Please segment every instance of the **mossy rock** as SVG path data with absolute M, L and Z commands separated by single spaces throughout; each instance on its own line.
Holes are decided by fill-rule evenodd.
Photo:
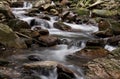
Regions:
M 4 24 L 0 24 L 0 43 L 8 47 L 19 48 L 27 48 L 26 45 L 23 40 L 22 40 L 14 33 L 10 27 Z
M 89 13 L 90 13 L 88 9 L 82 8 L 81 8 L 77 9 L 78 16 L 79 15 L 89 15 Z

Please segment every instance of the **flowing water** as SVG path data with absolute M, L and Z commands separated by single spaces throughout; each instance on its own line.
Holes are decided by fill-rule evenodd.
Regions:
M 40 57 L 44 60 L 49 60 L 56 61 L 62 63 L 67 67 L 77 72 L 78 74 L 79 72 L 79 76 L 77 73 L 76 78 L 77 79 L 84 79 L 84 76 L 82 70 L 78 67 L 74 65 L 76 64 L 71 63 L 65 59 L 65 56 L 73 53 L 76 51 L 77 51 L 85 47 L 85 44 L 86 40 L 90 39 L 94 39 L 93 38 L 91 34 L 92 33 L 98 31 L 98 27 L 96 26 L 83 24 L 81 25 L 66 23 L 64 24 L 66 24 L 73 28 L 74 29 L 81 30 L 77 32 L 67 32 L 56 29 L 53 27 L 53 23 L 56 22 L 57 22 L 58 17 L 56 16 L 50 16 L 51 20 L 49 21 L 41 19 L 40 19 L 37 17 L 33 17 L 25 16 L 26 10 L 32 8 L 32 4 L 31 4 L 27 2 L 25 2 L 24 5 L 24 7 L 18 8 L 14 8 L 12 9 L 15 16 L 20 19 L 25 21 L 28 22 L 29 25 L 33 19 L 34 19 L 36 23 L 31 29 L 32 30 L 36 27 L 40 27 L 44 29 L 49 29 L 47 30 L 51 33 L 49 34 L 52 35 L 60 37 L 61 39 L 69 42 L 69 44 L 61 44 L 53 47 L 41 48 L 36 48 L 32 50 L 31 49 L 29 53 L 27 53 L 27 52 L 23 54 L 16 55 L 12 55 L 11 57 L 13 61 L 16 60 L 16 63 L 20 65 L 21 64 L 26 63 L 28 62 L 27 57 L 31 55 L 36 55 Z M 57 79 L 56 69 L 52 71 L 51 71 L 49 76 L 39 75 L 39 73 L 35 72 L 33 73 L 35 74 L 42 79 Z M 105 48 L 108 49 L 112 50 L 115 48 L 107 45 Z

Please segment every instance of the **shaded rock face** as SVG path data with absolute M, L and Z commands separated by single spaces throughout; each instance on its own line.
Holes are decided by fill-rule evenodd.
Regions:
M 89 79 L 119 79 L 120 77 L 120 63 L 119 65 L 120 61 L 118 60 L 103 58 L 99 58 L 101 59 L 95 59 L 92 61 L 88 63 L 86 67 L 89 69 L 87 69 L 86 78 Z
M 106 41 L 102 39 L 96 39 L 94 40 L 89 40 L 86 42 L 86 46 L 97 46 L 104 47 L 106 43 Z
M 19 31 L 21 29 L 30 29 L 31 28 L 29 24 L 27 22 L 17 19 L 13 19 L 9 21 L 8 24 L 14 31 Z
M 71 31 L 72 28 L 70 26 L 66 25 L 63 23 L 59 22 L 55 22 L 54 25 L 54 27 L 60 30 L 67 31 Z
M 109 52 L 103 48 L 101 47 L 90 47 L 92 46 L 88 47 L 74 53 L 75 54 L 67 55 L 67 59 L 70 60 L 76 60 L 76 59 L 80 61 L 81 63 L 85 63 L 91 60 L 96 58 L 105 57 Z
M 57 77 L 57 75 L 58 75 L 57 79 L 61 79 L 59 78 L 66 79 L 75 79 L 75 77 L 74 72 L 61 64 L 57 62 L 53 61 L 43 61 L 41 62 L 37 62 L 25 64 L 23 66 L 25 70 L 26 71 L 30 73 L 31 70 L 34 70 L 39 72 L 43 75 L 48 76 L 50 75 L 50 71 L 52 71 L 56 69 L 56 73 L 55 71 Z
M 108 29 L 103 31 L 98 31 L 92 34 L 95 36 L 102 38 L 110 37 L 114 35 L 112 29 Z
M 9 26 L 2 24 L 0 24 L 0 43 L 4 45 L 9 47 L 20 48 L 26 48 L 26 44 L 23 42 L 25 41 L 23 41 L 13 32 L 11 28 L 9 28 Z
M 19 2 L 12 2 L 11 7 L 23 7 L 24 6 L 24 2 L 17 1 Z

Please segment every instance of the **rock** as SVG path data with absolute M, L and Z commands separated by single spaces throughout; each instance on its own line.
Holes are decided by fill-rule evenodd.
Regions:
M 109 29 L 102 31 L 98 31 L 92 34 L 98 37 L 103 38 L 110 37 L 114 35 L 112 30 L 110 29 Z
M 39 9 L 37 8 L 33 8 L 28 10 L 28 15 L 31 13 L 40 13 Z
M 32 30 L 30 34 L 30 37 L 35 38 L 39 37 L 40 35 L 39 31 Z
M 110 24 L 107 20 L 103 19 L 101 19 L 98 23 L 99 31 L 102 31 L 107 29 L 110 28 Z
M 0 51 L 5 51 L 6 49 L 6 47 L 2 44 L 0 44 Z
M 47 30 L 41 29 L 43 30 L 39 30 L 39 32 L 41 36 L 45 35 L 49 35 L 49 31 Z
M 106 43 L 107 42 L 103 39 L 97 39 L 93 40 L 88 40 L 86 43 L 86 47 L 89 46 L 97 46 L 104 47 Z
M 16 79 L 20 77 L 22 75 L 20 73 L 15 70 L 14 70 L 11 68 L 4 67 L 0 67 L 0 79 Z
M 16 2 L 12 2 L 11 7 L 23 7 L 24 6 L 24 2 L 18 1 Z
M 113 20 L 109 20 L 111 25 L 111 28 L 113 32 L 113 34 L 118 35 L 120 34 L 120 22 Z
M 75 21 L 76 21 L 76 16 L 77 18 L 76 14 L 72 13 L 74 12 L 68 11 L 64 11 L 66 12 L 63 12 L 61 17 L 63 21 L 71 23 Z
M 109 37 L 107 41 L 108 44 L 117 46 L 119 43 L 120 39 L 120 35 L 116 35 L 118 36 Z
M 78 15 L 89 15 L 90 14 L 89 10 L 84 8 L 79 8 L 81 9 L 77 9 L 77 11 Z
M 59 74 L 57 79 L 72 79 L 70 76 L 64 73 L 61 73 Z
M 59 11 L 56 9 L 50 9 L 50 13 L 47 13 L 55 16 L 59 15 Z
M 51 3 L 51 0 L 39 0 L 37 1 L 36 1 L 35 5 L 32 7 L 37 7 L 38 8 L 47 3 Z
M 58 44 L 58 38 L 53 36 L 41 36 L 40 38 L 39 36 L 39 41 L 43 43 L 44 45 L 50 47 L 48 46 L 53 46 Z
M 9 64 L 9 61 L 4 59 L 1 59 L 0 57 L 0 66 L 4 66 Z
M 110 59 L 110 58 L 118 60 L 120 60 L 120 47 L 117 48 L 111 52 L 110 51 L 110 55 L 109 53 L 107 57 Z
M 86 67 L 86 78 L 89 79 L 119 79 L 120 77 L 120 61 L 118 60 L 113 59 L 101 58 L 97 58 L 99 59 L 95 59 L 92 61 L 87 63 L 85 69 Z
M 31 26 L 38 26 L 42 28 L 50 28 L 51 27 L 49 23 L 45 20 L 41 19 L 32 19 L 30 23 Z
M 29 58 L 28 59 L 31 61 L 42 61 L 42 59 L 37 55 L 31 55 L 27 57 Z
M 13 32 L 11 28 L 9 28 L 9 26 L 2 24 L 0 24 L 0 43 L 8 47 L 21 48 L 27 48 L 27 47 L 23 40 L 22 40 Z
M 21 29 L 30 29 L 31 28 L 29 24 L 27 22 L 17 19 L 13 19 L 9 21 L 8 24 L 14 31 L 19 31 Z
M 51 20 L 50 16 L 49 16 L 45 14 L 41 14 L 36 17 L 39 17 L 41 19 L 49 20 L 50 21 Z
M 7 19 L 7 20 L 12 19 L 16 18 L 15 17 L 12 12 L 10 6 L 9 8 L 9 4 L 8 3 L 0 2 L 0 13 L 3 13 Z
M 96 58 L 105 57 L 109 52 L 103 48 L 99 47 L 94 47 L 96 46 L 92 47 L 94 46 L 90 47 L 92 46 L 85 48 L 70 55 L 65 56 L 67 57 L 67 59 L 74 61 L 72 60 L 76 61 L 80 61 L 81 63 L 85 63 L 91 60 Z
M 117 10 L 103 10 L 97 9 L 93 9 L 92 13 L 98 16 L 105 17 L 110 17 L 115 16 L 119 13 L 118 12 Z
M 72 28 L 69 26 L 61 22 L 55 22 L 53 25 L 54 27 L 60 30 L 67 31 L 71 31 Z
M 61 64 L 57 62 L 53 61 L 43 61 L 41 62 L 37 62 L 25 64 L 23 65 L 24 69 L 28 70 L 29 72 L 32 68 L 32 70 L 36 70 L 36 68 L 38 72 L 39 71 L 42 75 L 46 75 L 49 76 L 51 72 L 49 72 L 55 69 L 56 69 L 56 75 L 57 73 L 59 78 L 61 78 L 61 75 L 59 77 L 59 74 L 63 74 L 61 73 L 66 74 L 66 76 L 65 74 L 62 78 L 62 79 L 66 77 L 67 74 L 68 76 L 73 79 L 75 78 L 74 72 Z

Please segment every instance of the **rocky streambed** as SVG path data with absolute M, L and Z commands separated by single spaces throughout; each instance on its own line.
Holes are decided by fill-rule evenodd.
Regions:
M 8 0 L 1 0 L 0 3 L 0 61 L 0 79 L 120 79 L 120 66 L 119 62 L 120 50 L 119 46 L 120 37 L 119 32 L 120 34 L 119 25 L 120 27 L 119 16 L 120 16 L 119 11 L 119 1 L 109 0 L 102 0 L 104 1 L 99 0 L 95 2 L 94 1 L 88 5 L 89 2 L 83 2 L 78 1 L 78 4 L 73 1 L 61 0 L 63 1 L 40 0 L 36 1 L 28 0 L 24 1 L 12 2 Z M 110 4 L 115 4 L 112 6 L 108 5 Z M 85 3 L 85 5 L 82 4 Z

